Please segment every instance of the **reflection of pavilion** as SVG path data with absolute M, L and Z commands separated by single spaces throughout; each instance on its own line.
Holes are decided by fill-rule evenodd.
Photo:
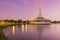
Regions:
M 50 28 L 50 25 L 37 25 L 37 29 L 39 36 L 39 40 L 43 40 L 43 34 L 44 30 L 46 30 Z
M 46 19 L 41 16 L 41 8 L 39 9 L 40 13 L 39 11 L 39 16 L 34 19 L 30 20 L 29 19 L 30 24 L 51 24 L 51 20 Z

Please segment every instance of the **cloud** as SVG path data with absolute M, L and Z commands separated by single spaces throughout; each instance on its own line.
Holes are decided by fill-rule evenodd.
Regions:
M 3 1 L 0 1 L 0 8 L 2 6 L 3 7 L 12 8 L 16 8 L 17 6 L 17 4 L 15 3 Z
M 29 0 L 22 0 L 23 3 L 27 5 L 38 5 L 39 4 L 39 0 L 31 0 L 33 1 Z
M 37 6 L 42 5 L 38 3 L 40 2 L 41 4 L 40 0 L 14 0 L 16 1 L 12 0 L 11 1 L 9 0 L 5 0 L 7 1 L 1 0 L 3 1 L 0 0 L 0 5 L 6 7 L 16 8 L 23 5 L 24 6 L 32 6 L 30 5 L 35 6 Z
M 6 2 L 0 2 L 0 5 L 5 7 L 6 6 L 11 6 L 11 4 Z
M 15 8 L 13 9 L 24 7 L 39 7 L 43 5 L 44 5 L 44 0 L 13 0 L 9 1 L 11 0 L 7 1 L 2 0 L 4 1 L 2 1 L 0 0 L 0 6 L 2 6 L 8 8 Z
M 43 6 L 45 4 L 45 0 L 22 0 L 22 2 L 26 5 L 30 5 L 38 7 L 39 6 Z
M 27 0 L 22 0 L 23 3 L 28 4 L 29 4 L 29 1 Z

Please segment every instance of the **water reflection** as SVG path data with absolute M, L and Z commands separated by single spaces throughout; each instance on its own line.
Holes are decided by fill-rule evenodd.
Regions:
M 25 25 L 22 24 L 21 28 L 22 26 L 22 32 L 27 32 L 27 24 Z
M 50 29 L 51 27 L 51 31 L 53 31 L 60 32 L 60 24 L 53 24 L 55 25 L 51 25 Z
M 22 25 L 22 32 L 24 32 L 24 25 Z
M 5 34 L 9 39 L 10 40 L 60 40 L 60 25 L 58 24 L 46 25 L 26 25 L 28 24 L 25 25 L 21 24 L 23 25 L 10 26 L 6 28 L 3 30 Z
M 12 33 L 14 36 L 15 32 L 15 28 L 16 27 L 12 26 Z
M 43 35 L 43 31 L 50 28 L 50 25 L 35 25 L 38 33 L 38 40 L 43 40 L 42 35 Z
M 26 33 L 28 30 L 28 25 L 26 23 L 25 28 Z
M 60 30 L 60 26 L 58 24 L 57 30 L 58 28 L 58 33 Z

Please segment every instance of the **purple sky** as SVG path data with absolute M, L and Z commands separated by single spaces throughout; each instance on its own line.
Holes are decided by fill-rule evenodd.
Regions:
M 47 19 L 54 20 L 60 20 L 60 0 L 0 0 L 0 19 L 21 19 L 25 20 L 34 18 L 38 16 L 39 12 L 39 8 L 43 9 L 42 10 L 42 16 Z

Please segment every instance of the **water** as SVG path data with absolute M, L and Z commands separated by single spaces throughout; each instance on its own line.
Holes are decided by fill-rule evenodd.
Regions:
M 10 26 L 4 29 L 3 31 L 5 35 L 5 36 L 9 38 L 9 40 L 60 40 L 60 24 L 56 24 L 46 25 L 26 25 L 28 24 L 25 25 L 21 24 L 23 25 Z

